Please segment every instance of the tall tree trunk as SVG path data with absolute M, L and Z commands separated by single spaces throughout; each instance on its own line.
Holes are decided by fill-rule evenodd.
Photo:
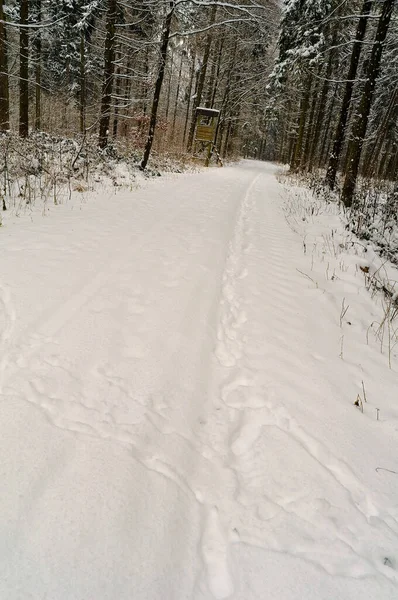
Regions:
M 149 82 L 150 75 L 149 74 L 150 68 L 150 64 L 149 49 L 147 45 L 145 53 L 145 64 L 144 68 L 145 76 L 143 79 L 141 92 L 142 104 L 142 115 L 145 117 L 147 113 L 148 109 Z M 132 78 L 129 78 L 130 83 Z M 140 122 L 143 124 L 143 121 Z
M 124 78 L 121 83 L 122 91 L 122 96 L 123 100 L 122 109 L 119 113 L 124 117 L 130 115 L 131 91 L 131 76 L 132 60 L 131 53 L 128 53 L 127 60 L 127 64 L 124 70 Z M 129 128 L 127 126 L 128 120 L 124 119 L 122 129 L 119 128 L 119 133 L 125 137 Z M 141 120 L 139 123 L 138 130 L 141 124 Z
M 307 117 L 312 85 L 312 79 L 309 75 L 305 80 L 304 84 L 304 88 L 303 95 L 300 107 L 300 112 L 298 132 L 295 145 L 291 166 L 292 171 L 296 171 L 299 167 L 301 159 L 303 142 L 305 130 L 305 126 L 307 122 Z
M 106 35 L 104 57 L 104 74 L 102 95 L 100 116 L 99 137 L 99 146 L 104 149 L 108 142 L 108 138 L 110 122 L 111 102 L 111 98 L 113 86 L 115 65 L 115 31 L 117 8 L 117 4 L 116 0 L 108 0 L 108 9 L 107 16 Z
M 147 141 L 145 146 L 143 158 L 140 165 L 140 169 L 143 170 L 146 168 L 150 154 L 153 142 L 157 120 L 157 113 L 165 70 L 167 54 L 172 20 L 175 8 L 175 0 L 169 2 L 169 9 L 165 21 L 162 33 L 160 55 L 160 61 L 158 73 L 156 81 L 151 111 L 151 114 Z
M 211 57 L 211 64 L 210 75 L 207 88 L 207 92 L 206 105 L 211 108 L 212 106 L 213 91 L 215 86 L 216 71 L 217 65 L 216 57 L 219 55 L 218 49 L 223 39 L 217 40 L 215 45 L 214 52 L 214 56 Z
M 235 98 L 232 104 L 231 117 L 229 125 L 228 136 L 228 141 L 226 145 L 225 152 L 225 157 L 232 154 L 237 126 L 239 120 L 241 107 L 239 99 L 237 94 L 233 94 Z M 234 81 L 234 90 L 236 93 L 239 89 L 239 85 L 241 80 L 241 75 L 239 71 L 235 74 Z
M 120 64 L 121 56 L 121 50 L 119 50 L 118 55 L 118 64 L 116 72 L 115 98 L 115 103 L 113 121 L 112 135 L 113 139 L 117 138 L 119 120 L 120 104 L 120 97 L 122 92 L 121 87 L 121 68 Z
M 397 179 L 398 169 L 398 147 L 396 144 L 394 148 L 394 153 L 391 158 L 389 168 L 389 173 L 388 171 L 389 176 L 392 181 L 395 181 L 395 193 L 398 200 L 398 183 Z
M 307 161 L 308 169 L 312 171 L 317 154 L 319 143 L 325 123 L 324 118 L 324 113 L 329 93 L 330 83 L 330 79 L 334 65 L 335 59 L 335 54 L 334 49 L 337 43 L 338 27 L 335 25 L 331 41 L 331 49 L 327 63 L 324 79 L 321 92 L 319 99 L 317 112 L 315 120 L 315 126 L 308 157 L 303 157 Z
M 311 108 L 308 121 L 309 123 L 304 149 L 301 160 L 301 169 L 305 168 L 306 170 L 310 170 L 312 167 L 310 150 L 313 146 L 314 142 L 314 138 L 316 134 L 316 126 L 318 121 L 315 117 L 317 111 L 318 105 L 318 99 L 319 83 L 315 82 L 315 88 L 312 94 Z
M 326 121 L 326 127 L 322 142 L 321 148 L 319 154 L 319 159 L 317 163 L 318 168 L 322 167 L 326 164 L 328 155 L 328 150 L 331 144 L 331 141 L 329 133 L 335 125 L 334 118 L 334 109 L 336 102 L 337 95 L 339 84 L 336 82 L 334 86 L 334 89 L 329 109 L 329 115 Z
M 5 16 L 3 11 L 4 1 L 0 0 L 0 130 L 5 131 L 9 129 L 9 90 L 8 67 L 8 59 L 7 36 L 6 26 L 4 22 L 5 20 Z
M 296 133 L 294 132 L 292 132 L 290 136 L 289 150 L 288 151 L 287 164 L 292 164 L 293 159 L 294 155 L 296 139 Z
M 80 97 L 79 101 L 80 117 L 80 132 L 83 134 L 86 128 L 86 62 L 85 57 L 86 53 L 85 46 L 85 34 L 83 29 L 80 34 Z
M 279 140 L 279 144 L 277 152 L 277 160 L 283 163 L 285 162 L 286 149 L 287 145 L 288 131 L 289 116 L 283 120 L 280 134 L 278 140 Z M 287 115 L 291 114 L 290 113 L 290 102 L 288 102 L 287 109 Z
M 28 24 L 29 14 L 29 0 L 21 0 L 20 5 L 20 25 L 21 25 L 19 34 L 20 38 L 19 59 L 20 59 L 19 82 L 19 135 L 22 137 L 26 137 L 29 132 L 29 86 L 28 82 L 29 72 L 29 29 L 25 26 Z
M 226 158 L 228 151 L 230 139 L 231 129 L 232 127 L 231 116 L 228 121 L 226 133 L 225 137 L 224 142 L 222 153 L 223 158 Z
M 170 105 L 171 93 L 173 76 L 173 72 L 174 54 L 172 50 L 171 53 L 171 59 L 169 62 L 169 73 L 167 91 L 166 107 L 165 114 L 165 120 L 167 124 L 169 113 Z
M 222 61 L 223 51 L 224 42 L 224 38 L 222 38 L 219 45 L 219 49 L 217 61 L 217 66 L 214 85 L 213 87 L 213 91 L 210 103 L 210 107 L 213 108 L 214 106 L 216 96 L 220 80 L 220 73 Z
M 205 48 L 203 57 L 203 61 L 199 75 L 198 84 L 194 101 L 188 138 L 187 149 L 191 153 L 196 123 L 196 108 L 200 105 L 202 98 L 206 75 L 210 52 L 213 36 L 213 32 L 210 30 L 206 37 Z M 212 8 L 209 25 L 213 25 L 215 21 L 217 9 L 217 5 L 215 3 Z
M 364 171 L 366 176 L 371 177 L 377 172 L 380 172 L 380 157 L 383 146 L 391 129 L 393 129 L 397 119 L 398 107 L 398 87 L 396 87 L 390 99 L 387 109 L 380 126 L 378 129 L 376 141 L 368 154 Z
M 35 45 L 35 130 L 38 131 L 41 129 L 41 80 L 42 70 L 41 65 L 42 43 L 41 31 L 39 28 L 36 32 Z M 42 0 L 36 0 L 35 4 L 36 12 L 36 22 L 40 25 L 42 17 Z
M 225 125 L 227 121 L 229 110 L 229 102 L 231 87 L 231 83 L 233 71 L 235 64 L 238 43 L 236 37 L 235 40 L 229 64 L 229 67 L 227 71 L 226 84 L 223 97 L 221 104 L 221 115 L 219 119 L 215 136 L 215 141 L 218 145 L 220 153 L 224 156 L 222 149 L 223 145 L 223 140 Z M 229 120 L 228 122 L 227 138 L 229 138 Z
M 189 82 L 188 91 L 187 106 L 186 110 L 184 130 L 183 137 L 183 145 L 185 145 L 185 142 L 188 124 L 189 116 L 191 101 L 193 85 L 195 77 L 196 52 L 196 48 L 195 46 L 194 54 L 192 58 L 192 65 L 190 77 Z
M 366 68 L 365 77 L 366 80 L 357 116 L 353 126 L 352 135 L 352 139 L 349 145 L 348 154 L 349 159 L 348 166 L 342 193 L 342 201 L 346 207 L 351 207 L 357 179 L 362 149 L 368 123 L 369 116 L 373 100 L 375 87 L 380 72 L 381 60 L 384 47 L 384 43 L 388 32 L 395 0 L 385 0 L 379 20 L 375 40 L 372 49 L 371 56 Z
M 334 189 L 336 180 L 337 171 L 343 145 L 350 107 L 358 67 L 362 48 L 362 43 L 365 36 L 369 17 L 373 2 L 373 0 L 365 0 L 361 10 L 361 16 L 358 22 L 355 38 L 352 50 L 350 65 L 348 73 L 346 86 L 341 108 L 340 115 L 334 139 L 333 146 L 328 165 L 326 179 L 326 183 L 330 189 Z
M 379 159 L 377 163 L 376 175 L 378 179 L 385 179 L 389 177 L 390 171 L 390 167 L 393 163 L 395 142 L 391 138 L 386 141 L 383 151 L 380 154 Z M 394 172 L 393 176 L 395 179 L 396 175 Z
M 178 79 L 175 100 L 174 107 L 174 111 L 172 125 L 171 135 L 171 139 L 173 139 L 175 134 L 175 127 L 178 108 L 178 104 L 181 84 L 181 80 L 183 63 L 184 56 L 183 51 L 181 54 L 178 75 Z

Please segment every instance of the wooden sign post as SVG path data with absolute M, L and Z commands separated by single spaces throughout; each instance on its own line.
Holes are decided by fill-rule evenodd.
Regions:
M 209 165 L 213 147 L 215 140 L 217 131 L 217 127 L 220 111 L 218 110 L 202 107 L 198 107 L 196 110 L 196 122 L 195 143 L 200 142 L 206 144 L 207 148 L 207 156 L 205 162 L 205 166 Z

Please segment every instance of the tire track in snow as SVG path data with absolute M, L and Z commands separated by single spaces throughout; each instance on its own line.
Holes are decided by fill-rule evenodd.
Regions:
M 244 260 L 244 254 L 249 248 L 247 237 L 247 222 L 254 203 L 253 191 L 262 174 L 258 173 L 250 183 L 239 207 L 233 232 L 228 248 L 228 252 L 222 278 L 222 285 L 219 316 L 217 331 L 217 341 L 214 353 L 219 365 L 217 370 L 234 369 L 238 366 L 244 354 L 244 338 L 242 330 L 247 320 L 247 316 L 243 304 L 243 299 L 238 289 L 239 285 L 247 277 L 248 273 Z M 200 499 L 204 506 L 205 518 L 201 546 L 204 565 L 207 576 L 208 587 L 216 600 L 221 600 L 232 595 L 235 587 L 229 564 L 230 542 L 231 537 L 228 533 L 229 525 L 228 521 L 231 511 L 221 504 L 217 505 L 214 500 L 206 496 Z M 225 468 L 222 464 L 219 468 L 220 482 Z M 228 439 L 223 439 L 221 445 L 228 446 Z
M 252 477 L 263 479 L 266 473 L 260 468 L 257 475 L 250 463 L 253 457 L 253 450 L 265 427 L 274 427 L 309 454 L 319 464 L 320 472 L 325 468 L 352 497 L 353 508 L 364 512 L 363 527 L 376 510 L 354 484 L 355 477 L 350 471 L 292 419 L 284 407 L 270 401 L 279 371 L 274 369 L 267 389 L 260 385 L 257 378 L 258 362 L 262 361 L 264 370 L 264 356 L 260 351 L 253 366 L 247 351 L 256 336 L 250 327 L 244 327 L 248 318 L 244 305 L 246 299 L 244 289 L 250 269 L 247 254 L 252 253 L 258 270 L 259 258 L 263 259 L 268 279 L 273 282 L 273 288 L 259 295 L 267 298 L 267 302 L 298 338 L 305 340 L 304 326 L 298 326 L 283 246 L 284 234 L 270 218 L 262 237 L 267 236 L 268 256 L 258 257 L 250 222 L 255 205 L 253 191 L 260 176 L 253 180 L 246 193 L 237 217 L 234 233 L 230 242 L 223 279 L 220 316 L 215 353 L 219 366 L 218 371 L 221 384 L 220 395 L 228 411 L 229 433 L 223 443 L 231 449 L 228 467 L 234 472 L 238 486 L 232 497 L 217 504 L 211 493 L 200 498 L 206 512 L 202 549 L 209 587 L 215 598 L 224 598 L 233 593 L 233 582 L 227 566 L 231 536 L 221 534 L 231 530 L 231 523 L 238 522 L 243 541 L 259 544 L 258 532 L 264 531 L 261 543 L 263 547 L 302 556 L 311 561 L 318 562 L 328 571 L 333 558 L 321 556 L 315 542 L 317 536 L 312 535 L 312 543 L 305 542 L 311 528 L 322 536 L 331 535 L 341 542 L 341 551 L 347 547 L 346 554 L 353 553 L 357 558 L 357 565 L 347 568 L 339 558 L 334 560 L 342 574 L 349 575 L 355 571 L 364 575 L 372 573 L 372 566 L 357 551 L 353 540 L 349 536 L 341 535 L 327 518 L 318 528 L 301 515 L 302 494 L 281 490 L 282 494 L 276 502 L 268 501 L 262 496 L 256 498 L 258 491 L 252 484 Z M 294 373 L 293 382 L 301 379 L 297 374 L 303 363 L 285 347 L 281 353 L 286 369 Z M 300 547 L 292 545 L 291 537 L 283 534 L 284 522 L 290 522 L 298 538 L 303 537 Z M 255 491 L 254 498 L 262 503 L 257 506 L 258 516 L 254 518 L 252 500 L 248 501 L 251 490 Z M 217 548 L 218 564 L 214 554 L 206 552 L 213 546 Z M 271 318 L 270 335 L 278 322 Z M 280 346 L 281 340 L 274 339 L 274 348 Z M 216 514 L 218 526 L 212 528 Z M 223 466 L 219 470 L 222 481 Z M 266 528 L 261 515 L 265 515 Z M 273 529 L 281 533 L 275 536 Z
M 229 545 L 227 531 L 217 507 L 222 505 L 224 493 L 233 498 L 234 482 L 230 469 L 223 469 L 222 460 L 215 455 L 210 439 L 208 445 L 184 437 L 178 426 L 171 424 L 167 434 L 167 423 L 163 427 L 155 406 L 153 412 L 146 406 L 139 410 L 136 422 L 123 423 L 104 415 L 94 402 L 90 405 L 89 398 L 81 397 L 75 392 L 66 397 L 65 390 L 84 389 L 80 381 L 73 382 L 71 378 L 74 373 L 73 365 L 64 360 L 55 360 L 45 346 L 55 343 L 54 339 L 69 321 L 75 321 L 74 316 L 83 311 L 94 297 L 102 294 L 101 289 L 107 285 L 106 273 L 100 272 L 41 323 L 35 337 L 36 345 L 24 345 L 24 368 L 32 373 L 32 381 L 27 381 L 22 389 L 27 389 L 26 399 L 42 409 L 54 425 L 62 429 L 112 440 L 129 447 L 133 456 L 147 468 L 165 477 L 191 495 L 201 505 L 203 514 L 203 532 L 201 545 L 204 568 L 207 574 L 208 588 L 217 599 L 225 598 L 231 594 L 233 588 L 228 561 Z M 240 204 L 230 249 L 238 254 L 240 250 L 243 219 L 249 193 L 252 183 Z M 187 310 L 180 317 L 185 333 L 196 332 L 192 317 L 192 306 L 187 306 Z M 58 381 L 56 387 L 51 369 L 62 370 L 66 378 Z M 227 257 L 228 270 L 233 268 L 234 254 Z M 243 324 L 242 314 L 235 319 L 236 324 Z M 244 278 L 246 272 L 242 271 L 236 275 Z M 222 290 L 227 294 L 229 289 L 225 285 Z M 214 309 L 214 295 L 210 298 Z M 114 270 L 110 266 L 109 270 L 114 277 Z
M 293 419 L 284 405 L 283 388 L 301 401 L 314 392 L 313 379 L 306 366 L 305 358 L 311 351 L 305 346 L 307 335 L 296 309 L 293 288 L 300 289 L 300 280 L 292 270 L 295 260 L 284 221 L 278 222 L 275 218 L 278 208 L 265 202 L 266 212 L 262 215 L 256 215 L 259 205 L 254 207 L 251 224 L 247 222 L 247 236 L 253 239 L 248 257 L 259 274 L 259 265 L 263 264 L 266 277 L 245 280 L 251 295 L 264 299 L 264 303 L 256 305 L 268 313 L 268 328 L 256 332 L 257 323 L 265 322 L 261 313 L 247 309 L 249 318 L 245 333 L 250 341 L 246 352 L 241 353 L 228 377 L 220 387 L 220 395 L 226 407 L 238 411 L 232 428 L 230 441 L 231 455 L 230 463 L 238 482 L 238 502 L 255 509 L 261 521 L 273 523 L 272 529 L 265 528 L 263 536 L 257 534 L 265 527 L 257 522 L 257 530 L 243 525 L 241 537 L 248 543 L 301 556 L 324 567 L 328 571 L 350 576 L 370 575 L 375 569 L 396 581 L 396 573 L 383 567 L 382 561 L 372 564 L 367 557 L 365 541 L 374 536 L 381 540 L 380 554 L 394 554 L 393 543 L 397 525 L 393 516 L 389 515 L 395 523 L 392 527 L 385 522 L 378 531 L 372 522 L 384 513 L 378 507 L 377 497 L 369 492 L 344 461 L 337 457 Z M 317 464 L 313 468 L 322 483 L 318 488 L 320 496 L 306 499 L 300 489 L 300 482 L 289 482 L 286 489 L 276 480 L 272 485 L 281 491 L 274 501 L 266 498 L 261 490 L 267 487 L 269 476 L 263 462 L 268 450 L 277 462 L 286 445 L 293 457 L 304 452 Z M 341 552 L 345 560 L 331 553 L 319 552 L 316 539 L 328 538 L 341 545 Z M 334 488 L 337 483 L 341 507 L 339 514 L 334 515 L 327 500 L 322 500 L 322 494 L 334 496 Z M 284 519 L 294 527 L 297 539 L 303 538 L 301 544 L 295 547 L 283 531 Z M 351 504 L 349 526 L 345 523 L 346 496 Z M 289 332 L 287 340 L 283 338 L 278 331 L 281 324 Z M 287 489 L 292 483 L 296 484 L 293 494 Z M 281 531 L 276 538 L 270 531 Z M 256 238 L 263 242 L 258 245 L 253 243 Z M 252 274 L 249 260 L 246 268 Z M 355 536 L 348 531 L 354 528 Z M 263 377 L 255 376 L 262 371 Z M 280 378 L 285 381 L 281 388 Z M 292 467 L 286 465 L 289 473 Z
M 10 360 L 11 342 L 16 320 L 16 314 L 9 290 L 2 284 L 0 284 L 0 307 L 1 311 L 0 320 L 0 395 L 2 394 L 5 381 L 6 373 Z
M 246 192 L 238 214 L 233 235 L 229 245 L 229 249 L 222 281 L 221 311 L 217 334 L 218 342 L 214 353 L 222 367 L 234 367 L 243 355 L 243 341 L 239 331 L 247 319 L 246 313 L 242 305 L 242 299 L 237 290 L 237 283 L 247 277 L 247 270 L 242 260 L 246 240 L 245 231 L 247 224 L 248 215 L 253 206 L 252 192 L 261 175 L 261 173 L 253 179 Z
M 226 543 L 227 536 L 219 517 L 218 510 L 215 506 L 211 507 L 206 506 L 205 509 L 205 524 L 202 535 L 201 544 L 202 554 L 207 574 L 209 588 L 212 594 L 217 600 L 221 600 L 227 598 L 233 594 L 234 590 L 234 586 L 230 571 L 228 555 L 228 546 Z
M 253 178 L 240 203 L 225 262 L 222 284 L 213 376 L 216 393 L 212 396 L 213 412 L 193 428 L 188 411 L 179 418 L 172 398 L 149 398 L 149 407 L 117 387 L 121 382 L 105 369 L 100 379 L 113 384 L 106 399 L 108 414 L 104 414 L 96 398 L 92 400 L 81 383 L 82 398 L 77 403 L 70 398 L 49 397 L 48 388 L 35 386 L 30 397 L 34 404 L 41 406 L 57 427 L 111 440 L 127 447 L 133 457 L 148 469 L 171 481 L 201 507 L 203 526 L 198 544 L 205 574 L 206 598 L 211 594 L 218 600 L 232 596 L 236 585 L 231 558 L 231 544 L 237 541 L 305 558 L 329 572 L 349 576 L 373 576 L 379 567 L 366 557 L 366 545 L 382 546 L 389 537 L 377 538 L 377 529 L 369 526 L 369 521 L 383 517 L 363 486 L 350 470 L 296 420 L 288 409 L 287 394 L 293 394 L 300 403 L 312 392 L 311 378 L 305 367 L 308 348 L 303 348 L 302 356 L 295 349 L 307 339 L 305 329 L 298 319 L 293 290 L 300 278 L 295 279 L 291 268 L 295 259 L 283 218 L 279 221 L 278 208 L 260 193 L 260 174 Z M 58 326 L 66 322 L 76 306 L 77 312 L 106 285 L 100 273 L 94 281 L 43 325 L 54 336 Z M 196 307 L 189 305 L 178 323 L 189 336 L 197 331 L 190 321 L 197 316 Z M 48 371 L 39 371 L 42 356 L 28 356 L 32 372 L 42 374 L 44 382 Z M 127 420 L 120 406 L 109 412 L 113 388 L 117 402 L 125 396 Z M 314 481 L 307 472 L 300 471 L 300 458 L 308 463 L 308 455 L 313 459 Z M 327 499 L 327 491 L 337 487 L 336 505 Z M 182 273 L 177 269 L 170 283 L 177 284 Z M 280 322 L 289 334 L 287 339 L 277 330 Z M 179 379 L 178 361 L 169 375 Z M 171 368 L 176 350 L 167 360 L 167 371 Z M 55 368 L 65 367 L 70 376 L 72 367 L 53 363 Z M 163 338 L 159 344 L 165 354 L 168 347 Z M 259 205 L 267 205 L 267 212 L 259 214 Z M 198 350 L 200 339 L 193 338 L 192 345 Z M 184 399 L 188 404 L 194 396 L 187 393 Z M 272 188 L 271 176 L 263 179 Z M 144 310 L 141 320 L 149 318 Z M 204 376 L 209 376 L 206 363 Z M 150 245 L 149 256 L 155 252 Z

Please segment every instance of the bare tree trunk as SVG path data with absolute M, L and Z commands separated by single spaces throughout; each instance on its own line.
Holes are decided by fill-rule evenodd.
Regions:
M 174 53 L 171 50 L 171 59 L 169 62 L 169 74 L 167 90 L 166 108 L 165 113 L 165 121 L 167 122 L 168 120 L 170 104 L 171 93 L 173 74 Z
M 309 149 L 309 156 L 303 159 L 307 161 L 308 169 L 312 171 L 317 154 L 319 143 L 324 125 L 324 113 L 330 87 L 330 79 L 334 65 L 335 59 L 335 55 L 334 50 L 330 51 L 323 83 L 321 93 L 319 98 L 317 111 L 315 121 L 315 126 L 313 132 L 313 136 L 311 141 L 311 145 Z M 338 32 L 338 28 L 335 25 L 331 41 L 332 49 L 336 46 Z
M 362 48 L 362 43 L 365 36 L 369 17 L 373 2 L 372 0 L 365 0 L 361 10 L 361 16 L 358 22 L 355 39 L 353 46 L 350 65 L 343 99 L 341 109 L 340 116 L 335 135 L 333 144 L 333 148 L 329 160 L 326 178 L 326 183 L 332 191 L 335 186 L 337 171 L 343 145 L 353 91 Z
M 284 158 L 286 151 L 287 132 L 288 128 L 288 121 L 286 118 L 283 122 L 282 126 L 282 130 L 279 137 L 279 146 L 277 152 L 277 156 L 279 161 L 283 163 L 284 162 Z M 289 113 L 290 112 L 288 108 L 287 113 Z
M 41 78 L 42 72 L 41 65 L 42 43 L 41 33 L 40 29 L 36 32 L 35 47 L 35 130 L 41 130 Z M 42 8 L 42 0 L 36 0 L 36 21 L 40 25 L 42 16 L 41 12 Z
M 220 42 L 219 49 L 219 51 L 217 61 L 217 66 L 214 85 L 210 105 L 211 108 L 215 107 L 214 106 L 216 96 L 220 80 L 220 73 L 222 61 L 224 38 L 222 38 Z
M 180 63 L 179 66 L 178 79 L 176 92 L 175 101 L 174 111 L 172 124 L 171 139 L 173 139 L 175 134 L 175 129 L 176 119 L 178 107 L 179 93 L 180 95 L 181 80 L 183 63 L 184 55 L 185 54 L 181 53 Z
M 127 64 L 124 70 L 124 79 L 121 83 L 123 103 L 122 106 L 122 110 L 120 110 L 120 114 L 124 117 L 129 116 L 130 112 L 131 90 L 131 74 L 132 60 L 130 52 L 127 58 Z M 126 124 L 128 120 L 124 120 L 123 125 L 121 131 L 118 125 L 119 132 L 122 136 L 126 136 L 128 129 Z M 140 121 L 139 126 L 140 128 L 141 123 Z
M 398 110 L 398 87 L 396 87 L 391 97 L 385 114 L 377 133 L 377 137 L 374 145 L 370 152 L 366 161 L 365 173 L 367 177 L 372 177 L 376 172 L 380 172 L 380 157 L 383 146 L 388 136 L 390 129 L 393 129 L 396 122 Z
M 213 35 L 211 31 L 206 35 L 206 40 L 202 66 L 200 71 L 196 93 L 194 101 L 188 138 L 187 149 L 191 153 L 196 123 L 196 108 L 200 105 L 202 98 L 208 63 Z M 215 3 L 212 8 L 210 19 L 210 25 L 214 24 L 217 10 L 217 6 Z
M 326 121 L 326 129 L 323 138 L 322 144 L 319 155 L 319 159 L 317 163 L 318 167 L 324 166 L 327 160 L 328 154 L 328 150 L 331 144 L 331 140 L 329 134 L 332 127 L 332 121 L 334 126 L 333 118 L 334 114 L 334 109 L 336 101 L 339 84 L 335 82 L 334 90 L 330 105 L 329 111 L 329 117 Z
M 113 121 L 112 135 L 113 139 L 117 139 L 119 116 L 119 105 L 121 93 L 121 68 L 119 63 L 116 72 L 115 103 Z M 118 62 L 120 63 L 121 52 L 119 49 L 118 56 Z
M 222 42 L 222 37 L 221 40 L 217 40 L 215 45 L 214 52 L 214 56 L 211 57 L 211 64 L 210 75 L 207 88 L 207 92 L 206 105 L 211 108 L 212 106 L 213 91 L 215 87 L 216 78 L 217 60 L 216 60 L 219 54 L 219 47 Z M 213 55 L 213 51 L 211 54 Z
M 231 83 L 233 71 L 235 64 L 238 42 L 237 44 L 237 39 L 235 39 L 226 79 L 226 84 L 221 105 L 221 116 L 219 120 L 215 137 L 215 142 L 219 145 L 220 154 L 223 144 L 223 137 L 228 113 L 230 93 L 231 89 Z M 227 137 L 229 137 L 229 133 L 227 131 Z
M 115 32 L 117 5 L 116 0 L 108 0 L 108 6 L 105 47 L 104 56 L 104 74 L 102 95 L 100 116 L 99 137 L 99 146 L 104 149 L 108 142 L 108 138 L 110 122 L 111 102 L 111 98 L 114 78 L 115 58 Z
M 140 166 L 141 171 L 145 169 L 149 158 L 153 142 L 157 120 L 157 114 L 159 102 L 165 70 L 172 19 L 175 8 L 175 0 L 169 1 L 169 10 L 166 16 L 162 34 L 160 54 L 160 61 L 158 73 L 154 91 L 148 135 L 143 157 Z
M 225 137 L 224 142 L 222 153 L 223 158 L 225 158 L 227 155 L 229 144 L 231 129 L 232 126 L 231 121 L 231 117 L 228 122 L 226 133 Z
M 376 175 L 378 179 L 385 179 L 392 175 L 394 180 L 396 177 L 396 173 L 391 173 L 390 168 L 394 161 L 394 152 L 395 142 L 390 137 L 386 142 L 382 153 L 377 163 Z
M 145 55 L 144 70 L 144 76 L 142 80 L 139 92 L 140 101 L 139 105 L 142 111 L 141 117 L 139 121 L 137 130 L 140 136 L 145 125 L 145 119 L 147 112 L 148 108 L 149 74 L 150 69 L 149 64 L 149 49 L 146 45 Z M 128 77 L 129 94 L 128 97 L 130 99 L 132 92 L 132 78 Z M 129 64 L 131 68 L 131 66 L 129 57 Z
M 86 72 L 85 49 L 85 36 L 84 31 L 81 31 L 80 36 L 80 100 L 79 104 L 80 112 L 80 131 L 82 134 L 85 132 L 86 124 Z
M 318 105 L 318 99 L 319 83 L 316 83 L 315 88 L 312 95 L 312 99 L 311 108 L 308 121 L 309 125 L 307 129 L 307 136 L 305 141 L 304 152 L 302 153 L 300 169 L 304 169 L 311 170 L 312 166 L 311 161 L 311 155 L 310 150 L 313 146 L 316 133 L 317 120 L 315 117 L 317 111 Z
M 348 166 L 342 193 L 342 201 L 346 207 L 351 207 L 356 185 L 363 144 L 367 128 L 369 116 L 373 100 L 375 87 L 380 72 L 381 60 L 383 52 L 385 40 L 388 32 L 395 0 L 385 0 L 379 20 L 375 40 L 372 49 L 371 56 L 366 68 L 365 75 L 366 80 L 357 116 L 353 126 L 351 143 L 349 144 L 348 157 Z
M 293 171 L 298 169 L 301 159 L 303 142 L 306 122 L 307 122 L 307 116 L 312 85 L 312 79 L 309 75 L 305 80 L 304 84 L 304 88 L 303 95 L 300 107 L 300 111 L 299 126 L 293 155 L 292 159 L 291 168 Z
M 145 77 L 143 82 L 141 95 L 142 97 L 142 112 L 143 116 L 146 116 L 148 108 L 148 100 L 149 84 L 148 86 L 149 80 L 149 69 L 150 71 L 149 62 L 149 49 L 147 46 L 145 56 Z
M 3 11 L 4 1 L 0 0 L 0 130 L 5 131 L 9 129 L 9 90 L 8 67 L 8 59 L 7 36 L 6 26 L 4 22 L 5 20 L 5 16 Z
M 225 148 L 225 157 L 232 153 L 237 125 L 239 119 L 241 107 L 240 106 L 240 102 L 236 94 L 234 94 L 239 88 L 241 77 L 240 72 L 236 72 L 234 79 L 233 95 L 235 98 L 232 103 L 231 117 L 229 125 L 228 134 L 228 141 Z
M 184 129 L 183 138 L 183 145 L 185 145 L 185 142 L 189 116 L 191 100 L 193 84 L 195 76 L 196 53 L 196 47 L 194 53 L 192 60 L 192 66 L 189 83 L 188 90 L 187 107 L 186 112 Z
M 29 86 L 28 82 L 29 72 L 29 36 L 27 24 L 28 24 L 29 14 L 29 0 L 21 0 L 20 5 L 20 34 L 19 32 L 20 38 L 20 68 L 19 75 L 20 79 L 19 84 L 19 134 L 22 138 L 28 136 L 29 130 Z

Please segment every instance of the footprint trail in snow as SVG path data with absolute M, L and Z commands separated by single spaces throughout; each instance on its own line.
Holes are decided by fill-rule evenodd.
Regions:
M 109 597 L 94 588 L 89 573 L 97 571 L 103 590 L 114 577 L 118 600 L 135 597 L 201 600 L 220 599 L 252 600 L 259 597 L 254 583 L 262 578 L 244 562 L 251 552 L 276 554 L 316 570 L 326 593 L 337 594 L 334 578 L 347 578 L 359 593 L 371 589 L 359 583 L 371 577 L 378 600 L 389 600 L 398 588 L 398 512 L 391 479 L 384 487 L 373 484 L 365 467 L 372 457 L 367 448 L 356 451 L 357 412 L 341 397 L 335 398 L 328 374 L 317 365 L 334 352 L 319 334 L 323 325 L 316 294 L 296 269 L 302 268 L 301 240 L 290 230 L 284 218 L 274 166 L 247 161 L 240 166 L 149 185 L 132 204 L 115 196 L 114 219 L 110 223 L 107 205 L 99 200 L 85 214 L 58 216 L 60 233 L 56 273 L 49 256 L 38 264 L 28 259 L 25 266 L 43 285 L 43 303 L 30 303 L 22 275 L 9 271 L 0 288 L 1 322 L 0 392 L 13 410 L 46 417 L 44 426 L 58 433 L 62 467 L 51 465 L 51 450 L 41 448 L 24 417 L 26 444 L 31 440 L 38 466 L 28 468 L 23 490 L 36 489 L 33 506 L 19 515 L 22 531 L 13 530 L 13 516 L 9 517 L 8 579 L 0 583 L 0 596 L 19 600 L 13 566 L 33 578 L 37 598 L 47 586 L 59 600 L 71 597 Z M 46 586 L 34 561 L 28 541 L 33 521 L 38 523 L 44 507 L 55 520 L 62 514 L 60 485 L 65 480 L 75 492 L 65 530 L 75 532 L 69 547 L 83 553 L 89 548 L 91 568 L 69 567 L 75 586 L 72 594 L 56 577 Z M 99 516 L 78 521 L 89 499 L 98 507 L 97 486 L 84 461 L 95 460 L 99 447 L 115 485 L 101 496 Z M 51 559 L 54 574 L 72 558 L 50 530 L 38 526 L 38 543 L 55 549 Z M 378 462 L 388 460 L 389 452 L 379 441 L 379 433 L 365 423 Z M 139 574 L 125 576 L 139 563 L 160 574 L 165 590 Z M 123 532 L 134 519 L 143 530 L 141 544 Z M 163 486 L 152 507 L 144 501 L 146 486 Z M 10 435 L 8 452 L 22 453 L 18 441 Z M 265 599 L 272 590 L 273 575 L 262 585 Z M 133 503 L 128 500 L 139 477 L 142 483 Z M 75 489 L 73 471 L 83 469 L 80 486 Z M 85 528 L 100 536 L 95 544 L 84 532 Z M 387 431 L 388 441 L 397 440 L 396 430 Z M 108 521 L 102 539 L 99 519 Z M 203 197 L 204 180 L 212 193 Z M 171 538 L 177 540 L 172 553 L 168 550 Z M 12 513 L 12 499 L 3 509 Z M 74 234 L 67 240 L 72 218 Z M 121 456 L 125 471 L 119 476 Z M 13 431 L 13 418 L 6 426 Z

